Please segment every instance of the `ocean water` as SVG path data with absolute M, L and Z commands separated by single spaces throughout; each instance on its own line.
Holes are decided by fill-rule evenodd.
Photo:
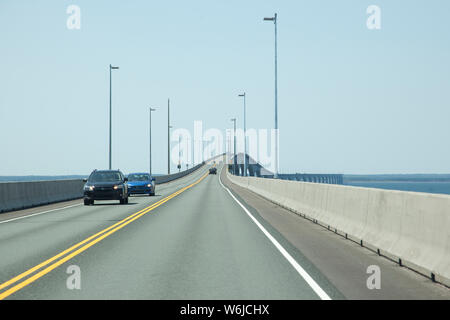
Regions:
M 422 181 L 416 182 L 418 181 L 347 181 L 343 184 L 353 186 L 374 188 L 394 190 L 417 192 L 432 193 L 439 194 L 450 194 L 450 182 Z

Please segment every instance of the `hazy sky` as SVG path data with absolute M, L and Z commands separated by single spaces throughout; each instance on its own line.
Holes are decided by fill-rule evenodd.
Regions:
M 109 64 L 121 66 L 113 75 L 113 167 L 127 172 L 148 170 L 148 106 L 160 106 L 153 116 L 153 172 L 165 173 L 167 168 L 167 97 L 171 99 L 173 127 L 193 129 L 194 120 L 203 120 L 205 128 L 227 129 L 231 126 L 230 118 L 235 116 L 242 127 L 242 101 L 236 96 L 244 90 L 247 94 L 247 128 L 272 128 L 274 115 L 273 24 L 262 21 L 263 17 L 279 13 L 279 96 L 280 172 L 365 173 L 450 173 L 450 2 L 446 0 L 417 1 L 389 0 L 292 0 L 288 1 L 234 0 L 149 1 L 75 0 L 0 0 L 0 175 L 51 174 L 89 174 L 93 168 L 107 168 L 108 161 Z M 381 30 L 369 30 L 366 25 L 368 5 L 378 5 L 381 9 Z M 81 8 L 81 30 L 69 30 L 66 25 L 68 6 L 74 4 Z

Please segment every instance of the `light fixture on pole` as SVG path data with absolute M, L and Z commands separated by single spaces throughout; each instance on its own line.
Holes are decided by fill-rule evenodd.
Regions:
M 235 176 L 236 172 L 236 161 L 237 163 L 236 154 L 236 118 L 232 118 L 231 120 L 234 124 L 233 141 L 233 149 L 234 153 L 233 160 L 233 173 Z
M 181 169 L 181 135 L 179 135 L 178 143 L 179 141 L 178 148 L 178 164 L 177 168 L 178 168 L 180 173 Z
M 168 168 L 168 174 L 170 174 L 170 131 L 171 127 L 170 122 L 170 99 L 168 99 L 168 133 L 168 138 L 167 136 L 168 142 L 167 140 L 168 146 L 168 164 L 167 162 Z
M 112 70 L 116 70 L 120 68 L 118 67 L 112 66 L 110 63 L 109 67 L 110 75 L 110 85 L 109 114 L 109 167 L 110 171 L 112 167 Z
M 278 178 L 278 105 L 277 84 L 277 13 L 275 13 L 273 17 L 268 18 L 264 18 L 264 21 L 272 21 L 274 22 L 275 32 L 275 167 L 274 178 Z
M 152 133 L 152 112 L 156 111 L 156 109 L 150 107 L 149 110 L 149 171 L 151 177 L 152 175 Z
M 243 176 L 247 176 L 247 146 L 246 127 L 246 94 L 245 92 L 242 94 L 237 95 L 240 97 L 243 97 L 244 105 L 244 172 Z

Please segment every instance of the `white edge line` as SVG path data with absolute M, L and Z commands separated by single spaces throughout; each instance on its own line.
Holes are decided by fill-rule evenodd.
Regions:
M 219 181 L 221 185 L 240 206 L 264 234 L 274 245 L 286 259 L 294 268 L 313 290 L 322 300 L 332 300 L 327 294 L 315 281 L 297 262 L 281 245 L 254 217 L 245 207 L 232 193 L 226 186 L 224 186 L 221 180 L 222 167 L 221 171 L 219 175 Z
M 14 221 L 39 215 L 56 211 L 58 211 L 74 207 L 82 205 L 82 204 L 83 203 L 64 207 L 63 207 L 50 210 L 36 213 L 15 218 L 7 220 L 1 221 L 0 220 L 0 224 L 1 224 Z

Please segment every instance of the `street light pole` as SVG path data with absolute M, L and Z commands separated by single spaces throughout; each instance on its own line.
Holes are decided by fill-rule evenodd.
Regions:
M 179 173 L 181 170 L 181 135 L 179 135 L 179 138 L 178 143 L 179 141 L 178 148 L 178 161 L 179 159 L 178 164 Z
M 170 174 L 170 127 L 171 129 L 170 122 L 170 99 L 168 99 L 168 174 Z
M 234 122 L 233 145 L 234 152 L 233 163 L 233 175 L 237 174 L 236 173 L 236 161 L 237 163 L 236 154 L 236 118 L 234 118 L 230 120 Z
M 152 112 L 157 110 L 155 109 L 150 107 L 149 110 L 149 172 L 151 177 L 152 175 L 152 134 L 151 136 L 152 131 L 151 127 L 152 123 Z
M 109 170 L 111 170 L 112 166 L 112 70 L 120 69 L 118 68 L 120 67 L 115 67 L 110 64 L 109 66 L 110 76 L 110 86 L 109 113 Z
M 189 141 L 190 140 L 186 139 L 186 150 L 185 148 L 186 152 L 185 150 L 186 154 L 186 167 L 188 170 L 190 161 L 189 156 Z
M 246 127 L 246 94 L 244 91 L 244 93 L 239 95 L 239 97 L 243 97 L 244 105 L 244 176 L 247 176 L 247 146 Z
M 277 82 L 277 12 L 276 14 L 275 12 L 274 17 L 268 18 L 264 18 L 264 21 L 272 21 L 274 22 L 275 32 L 275 167 L 274 178 L 278 178 L 278 103 Z

